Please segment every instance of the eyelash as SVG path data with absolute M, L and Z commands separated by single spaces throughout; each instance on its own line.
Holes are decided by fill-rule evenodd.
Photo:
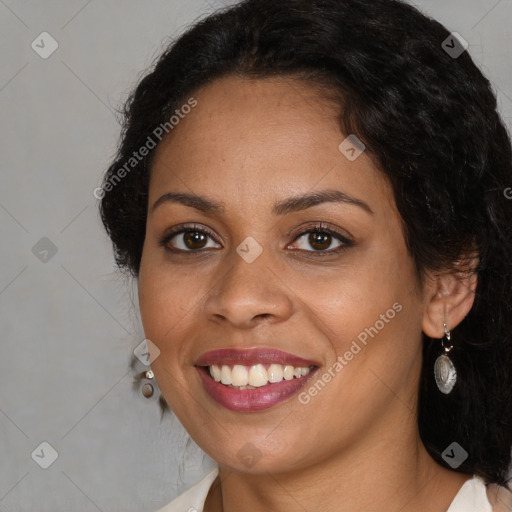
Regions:
M 314 257 L 323 257 L 340 253 L 353 245 L 352 241 L 341 233 L 331 228 L 326 227 L 319 223 L 304 230 L 298 233 L 293 240 L 292 244 L 306 234 L 314 233 L 329 234 L 342 244 L 334 249 L 322 250 L 313 250 L 309 251 L 301 249 L 293 249 L 296 251 L 301 251 L 314 254 Z M 185 250 L 173 248 L 168 245 L 171 240 L 177 235 L 192 232 L 196 232 L 207 235 L 218 243 L 210 229 L 195 224 L 191 225 L 180 225 L 167 231 L 165 235 L 159 240 L 159 246 L 163 247 L 168 251 L 172 253 L 201 253 L 206 249 L 189 250 Z

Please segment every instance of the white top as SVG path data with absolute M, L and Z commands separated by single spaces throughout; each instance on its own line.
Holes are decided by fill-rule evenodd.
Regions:
M 467 480 L 462 486 L 446 512 L 493 512 L 493 509 L 488 499 L 486 491 L 486 486 L 483 480 L 479 476 L 475 476 Z M 200 481 L 156 512 L 203 512 L 203 507 L 209 490 L 218 473 L 218 467 L 211 471 Z M 496 511 L 510 512 L 512 509 L 508 505 L 503 508 L 504 502 L 500 500 L 501 507 L 497 505 Z

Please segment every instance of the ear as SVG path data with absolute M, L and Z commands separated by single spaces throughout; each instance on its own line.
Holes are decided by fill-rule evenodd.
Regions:
M 475 257 L 467 257 L 458 261 L 454 270 L 428 275 L 424 287 L 424 312 L 422 325 L 423 333 L 432 338 L 442 338 L 444 334 L 444 323 L 447 324 L 448 329 L 452 330 L 463 320 L 473 306 L 477 284 L 477 276 L 476 269 L 479 259 Z

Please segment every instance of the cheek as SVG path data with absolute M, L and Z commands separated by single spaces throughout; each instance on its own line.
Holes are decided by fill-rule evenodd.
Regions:
M 318 435 L 328 438 L 337 436 L 340 428 L 348 434 L 354 432 L 354 425 L 365 426 L 372 424 L 374 417 L 384 413 L 398 398 L 405 404 L 413 404 L 421 358 L 421 318 L 418 298 L 410 281 L 415 277 L 412 262 L 407 258 L 402 258 L 368 261 L 359 269 L 355 266 L 340 273 L 338 278 L 328 280 L 318 287 L 310 286 L 301 291 L 304 297 L 309 297 L 308 304 L 315 304 L 315 321 L 320 325 L 329 345 L 329 356 L 324 369 L 310 384 L 301 396 L 308 409 L 317 412 L 327 420 Z M 327 344 L 317 345 L 319 349 L 327 350 Z M 329 382 L 325 385 L 318 381 L 324 378 Z
M 303 289 L 298 292 L 302 297 L 308 297 L 307 303 L 311 306 L 318 325 L 323 325 L 323 331 L 329 340 L 332 348 L 331 364 L 339 356 L 347 355 L 346 359 L 359 362 L 350 364 L 355 367 L 367 364 L 374 365 L 387 373 L 399 369 L 397 366 L 411 364 L 416 356 L 421 344 L 414 342 L 421 339 L 421 300 L 416 284 L 414 264 L 405 247 L 397 252 L 398 242 L 387 251 L 382 248 L 366 248 L 363 256 L 352 265 L 342 268 L 328 279 L 322 280 L 315 283 L 302 280 Z
M 191 275 L 174 271 L 148 257 L 143 256 L 138 284 L 139 308 L 146 338 L 150 339 L 160 350 L 162 354 L 173 355 L 165 360 L 174 366 L 178 354 L 183 354 L 183 330 L 189 321 L 195 304 L 204 292 L 199 289 L 197 281 Z
M 197 320 L 194 316 L 194 306 L 204 291 L 198 290 L 196 280 L 187 273 L 172 271 L 164 265 L 143 257 L 138 284 L 139 306 L 145 337 L 153 342 L 159 349 L 159 355 L 151 364 L 159 388 L 170 408 L 176 414 L 192 429 L 197 418 L 188 418 L 190 411 L 185 398 L 190 395 L 191 359 L 190 351 L 191 347 L 190 338 L 194 333 Z

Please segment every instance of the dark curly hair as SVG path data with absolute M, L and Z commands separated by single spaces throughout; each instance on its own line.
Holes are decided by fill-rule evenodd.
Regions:
M 405 239 L 421 281 L 427 271 L 453 270 L 464 255 L 478 254 L 478 283 L 473 308 L 451 335 L 455 349 L 450 353 L 458 372 L 458 382 L 451 395 L 442 395 L 435 386 L 432 367 L 439 346 L 424 335 L 423 367 L 419 395 L 418 430 L 432 458 L 448 468 L 440 453 L 455 440 L 469 453 L 457 471 L 481 476 L 488 483 L 504 484 L 508 478 L 512 434 L 512 200 L 506 199 L 512 183 L 512 160 L 510 138 L 497 110 L 496 99 L 490 84 L 465 50 L 459 57 L 444 50 L 443 43 L 451 34 L 445 27 L 404 2 L 393 0 L 247 0 L 216 12 L 195 24 L 166 49 L 150 72 L 140 82 L 125 105 L 122 138 L 115 161 L 108 167 L 102 187 L 100 209 L 103 222 L 112 241 L 118 266 L 137 277 L 144 243 L 149 178 L 154 147 L 143 158 L 137 152 L 149 139 L 198 88 L 228 74 L 255 78 L 295 76 L 337 100 L 341 109 L 340 128 L 344 134 L 355 134 L 363 141 L 371 158 L 392 184 L 396 204 L 402 219 Z M 125 164 L 137 153 L 137 161 L 128 169 Z

